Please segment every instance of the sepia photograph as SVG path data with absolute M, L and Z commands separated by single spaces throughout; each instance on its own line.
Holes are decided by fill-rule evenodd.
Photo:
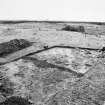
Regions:
M 105 105 L 105 1 L 103 0 L 0 0 L 0 105 Z

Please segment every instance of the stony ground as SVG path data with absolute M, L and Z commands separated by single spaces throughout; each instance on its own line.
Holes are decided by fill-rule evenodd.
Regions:
M 104 105 L 105 101 L 105 58 L 104 49 L 102 49 L 105 45 L 105 25 L 100 25 L 88 23 L 61 23 L 39 22 L 32 22 L 28 23 L 8 24 L 0 24 L 0 43 L 7 42 L 14 39 L 23 39 L 28 41 L 34 44 L 30 47 L 29 45 L 27 48 L 20 49 L 10 53 L 5 56 L 1 56 L 0 59 L 0 99 L 1 105 L 21 105 L 22 100 L 17 98 L 25 99 L 22 105 L 80 105 Z M 69 30 L 61 30 L 68 25 L 74 27 L 83 26 L 85 30 L 84 32 L 73 31 Z M 17 101 L 14 102 L 11 97 L 15 97 Z

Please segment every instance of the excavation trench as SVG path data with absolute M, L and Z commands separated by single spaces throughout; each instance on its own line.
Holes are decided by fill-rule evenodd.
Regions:
M 39 53 L 49 50 L 56 48 L 60 48 L 71 49 L 75 49 L 88 50 L 98 51 L 102 49 L 88 48 L 77 47 L 67 46 L 54 46 L 50 47 L 46 46 L 40 46 L 42 47 L 38 46 L 37 46 L 33 44 L 34 45 L 27 48 L 23 49 L 19 51 L 17 51 L 11 54 L 9 54 L 5 57 L 0 57 L 0 63 L 1 65 L 7 63 L 14 61 L 21 58 L 22 57 L 30 55 Z
M 31 57 L 23 57 L 23 59 L 29 60 L 33 61 L 36 66 L 40 68 L 56 68 L 61 71 L 72 73 L 72 75 L 73 75 L 79 78 L 83 76 L 85 75 L 81 73 L 78 73 L 74 71 L 71 69 L 61 66 L 56 65 L 51 63 L 49 63 L 43 60 L 39 60 L 35 58 Z
M 69 46 L 54 46 L 50 47 L 46 46 L 42 47 L 44 46 L 36 46 L 34 43 L 33 46 L 28 47 L 21 50 L 15 52 L 11 54 L 8 54 L 7 56 L 0 58 L 0 64 L 3 65 L 7 63 L 9 63 L 17 60 L 22 58 L 23 59 L 28 59 L 34 61 L 35 65 L 36 65 L 43 68 L 42 65 L 43 65 L 49 68 L 56 68 L 62 71 L 70 72 L 71 73 L 75 76 L 80 77 L 84 76 L 84 73 L 78 72 L 71 69 L 73 68 L 68 67 L 70 68 L 60 65 L 52 64 L 51 62 L 47 62 L 43 60 L 37 59 L 33 56 L 44 52 L 48 53 L 47 52 L 53 49 L 55 49 L 56 52 L 56 49 L 61 49 L 68 50 L 66 49 L 70 50 L 74 49 L 77 50 L 75 49 L 84 50 L 97 51 L 101 49 L 88 48 L 84 48 Z

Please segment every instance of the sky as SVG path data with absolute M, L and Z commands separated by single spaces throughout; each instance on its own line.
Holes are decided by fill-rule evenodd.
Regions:
M 49 20 L 66 21 L 86 21 L 101 22 L 105 22 L 105 0 L 0 0 L 0 20 Z

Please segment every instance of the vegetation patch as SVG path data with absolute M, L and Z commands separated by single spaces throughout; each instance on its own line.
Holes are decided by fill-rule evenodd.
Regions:
M 62 29 L 62 30 L 67 31 L 68 31 L 81 32 L 83 32 L 81 33 L 85 32 L 85 30 L 84 26 L 74 26 L 68 25 L 63 28 Z
M 5 42 L 0 44 L 0 56 L 2 56 L 2 57 L 14 52 L 22 49 L 28 47 L 32 45 L 30 42 L 24 39 L 15 39 L 11 40 L 9 42 Z
M 33 105 L 26 99 L 21 97 L 13 96 L 11 97 L 6 99 L 4 102 L 0 103 L 0 105 Z

